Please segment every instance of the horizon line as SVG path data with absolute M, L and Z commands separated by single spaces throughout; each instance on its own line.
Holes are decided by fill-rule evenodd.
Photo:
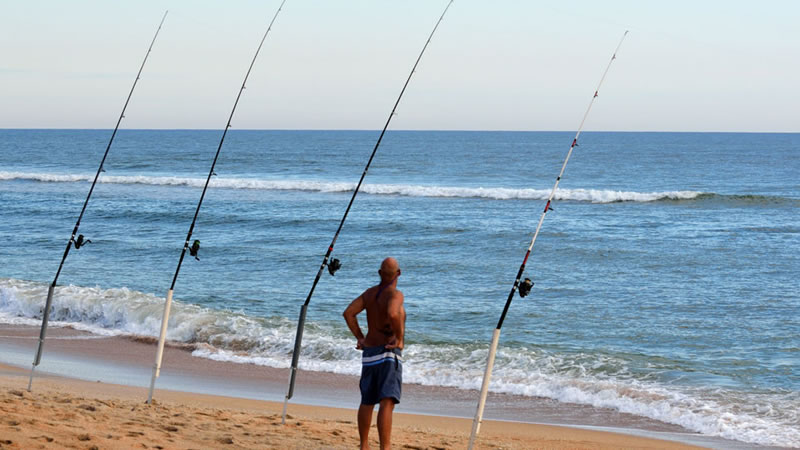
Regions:
M 581 133 L 607 133 L 697 133 L 720 134 L 724 133 L 733 134 L 800 134 L 800 131 L 732 131 L 710 130 L 695 131 L 685 130 L 585 130 Z M 562 133 L 575 132 L 575 130 L 554 130 L 534 129 L 530 130 L 510 129 L 488 129 L 484 130 L 468 129 L 390 129 L 386 132 L 394 131 L 403 132 L 515 132 L 523 133 L 550 132 Z M 242 128 L 240 129 L 229 129 L 229 131 L 323 131 L 327 132 L 336 131 L 350 132 L 354 131 L 379 132 L 380 129 L 336 128 Z M 15 130 L 46 131 L 102 131 L 113 130 L 113 128 L 41 127 L 0 127 L 2 131 Z M 120 128 L 118 131 L 221 131 L 221 128 Z

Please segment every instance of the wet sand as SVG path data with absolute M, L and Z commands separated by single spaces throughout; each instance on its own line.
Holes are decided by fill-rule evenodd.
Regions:
M 162 377 L 158 381 L 154 407 L 145 405 L 155 349 L 153 341 L 114 337 L 99 337 L 71 329 L 53 328 L 49 332 L 44 355 L 30 394 L 26 389 L 38 331 L 35 327 L 2 325 L 0 329 L 0 361 L 11 364 L 0 366 L 0 402 L 3 419 L 0 423 L 0 448 L 93 448 L 146 448 L 226 448 L 357 448 L 358 436 L 354 420 L 359 397 L 356 376 L 299 371 L 296 393 L 289 405 L 290 422 L 284 426 L 279 423 L 289 370 L 195 358 L 185 346 L 166 348 Z M 551 400 L 505 395 L 490 395 L 480 436 L 481 448 L 687 448 L 679 442 L 715 447 L 736 443 L 696 435 L 676 426 L 617 412 L 576 405 L 565 405 Z M 395 448 L 465 448 L 478 393 L 462 389 L 405 385 L 403 401 L 395 411 Z M 621 432 L 625 434 L 587 429 L 593 427 Z M 579 426 L 583 428 L 545 425 L 541 423 Z

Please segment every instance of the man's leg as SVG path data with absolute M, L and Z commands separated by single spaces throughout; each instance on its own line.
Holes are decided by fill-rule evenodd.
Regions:
M 361 404 L 358 411 L 358 426 L 361 449 L 364 450 L 369 450 L 369 431 L 371 424 L 372 416 L 374 405 L 367 405 Z
M 391 448 L 391 439 L 392 419 L 393 409 L 395 404 L 393 398 L 385 398 L 380 401 L 377 423 L 381 449 L 384 450 Z

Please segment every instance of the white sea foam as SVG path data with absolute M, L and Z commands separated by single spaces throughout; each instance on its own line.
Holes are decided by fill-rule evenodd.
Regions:
M 623 359 L 599 354 L 553 354 L 523 347 L 500 347 L 490 389 L 494 392 L 550 398 L 558 401 L 613 409 L 678 425 L 704 434 L 764 445 L 800 446 L 800 430 L 796 426 L 800 418 L 800 395 L 796 393 L 752 393 L 719 388 L 664 384 L 628 372 L 629 363 Z M 175 300 L 168 334 L 169 340 L 195 344 L 194 355 L 215 360 L 257 364 L 274 367 L 288 368 L 294 335 L 294 323 L 284 318 L 264 319 L 201 307 Z M 164 298 L 123 288 L 109 289 L 66 286 L 56 288 L 51 316 L 52 326 L 68 326 L 102 335 L 158 336 Z M 479 390 L 488 351 L 488 344 L 484 345 L 409 345 L 405 352 L 405 379 L 411 383 Z M 306 329 L 300 369 L 357 375 L 360 369 L 359 352 L 354 350 L 346 329 L 308 323 Z M 47 288 L 45 284 L 0 278 L 0 323 L 39 325 Z
M 473 198 L 483 198 L 499 200 L 527 199 L 540 200 L 547 199 L 550 193 L 550 189 L 516 189 L 497 187 L 464 187 L 396 184 L 364 184 L 361 189 L 363 193 L 375 195 L 390 195 L 414 197 Z M 307 180 L 268 180 L 252 178 L 234 178 L 214 177 L 209 184 L 213 188 L 264 190 L 287 190 L 332 193 L 351 192 L 355 189 L 356 183 Z M 556 192 L 555 200 L 567 200 L 598 203 L 631 202 L 650 202 L 662 200 L 684 200 L 697 198 L 703 192 L 689 191 L 638 192 L 596 189 L 560 189 Z M 206 178 L 138 176 L 116 176 L 102 175 L 99 179 L 99 183 L 202 187 Z M 0 181 L 23 180 L 46 182 L 92 182 L 94 175 L 80 175 L 18 172 L 0 172 Z

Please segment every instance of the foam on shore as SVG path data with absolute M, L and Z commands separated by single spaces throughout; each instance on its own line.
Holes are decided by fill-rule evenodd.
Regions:
M 684 427 L 708 435 L 765 445 L 800 446 L 800 431 L 793 426 L 799 420 L 798 399 L 783 392 L 762 393 L 758 396 L 729 389 L 680 386 L 659 382 L 657 366 L 650 374 L 637 375 L 623 359 L 605 354 L 554 353 L 535 348 L 500 346 L 491 387 L 491 392 L 553 399 L 559 402 L 611 409 Z M 295 324 L 284 318 L 258 318 L 175 301 L 167 338 L 191 349 L 194 356 L 220 361 L 284 368 L 288 367 L 295 333 Z M 109 289 L 66 286 L 57 288 L 51 315 L 52 327 L 68 327 L 106 336 L 123 336 L 152 339 L 158 336 L 164 299 L 124 288 Z M 405 381 L 422 385 L 478 390 L 489 345 L 442 343 L 411 344 L 405 351 L 406 366 Z M 345 375 L 358 375 L 360 355 L 345 330 L 318 323 L 310 323 L 306 330 L 300 368 L 305 371 L 326 372 Z M 11 279 L 0 280 L 0 322 L 36 326 L 41 322 L 41 303 L 46 295 L 47 285 Z

